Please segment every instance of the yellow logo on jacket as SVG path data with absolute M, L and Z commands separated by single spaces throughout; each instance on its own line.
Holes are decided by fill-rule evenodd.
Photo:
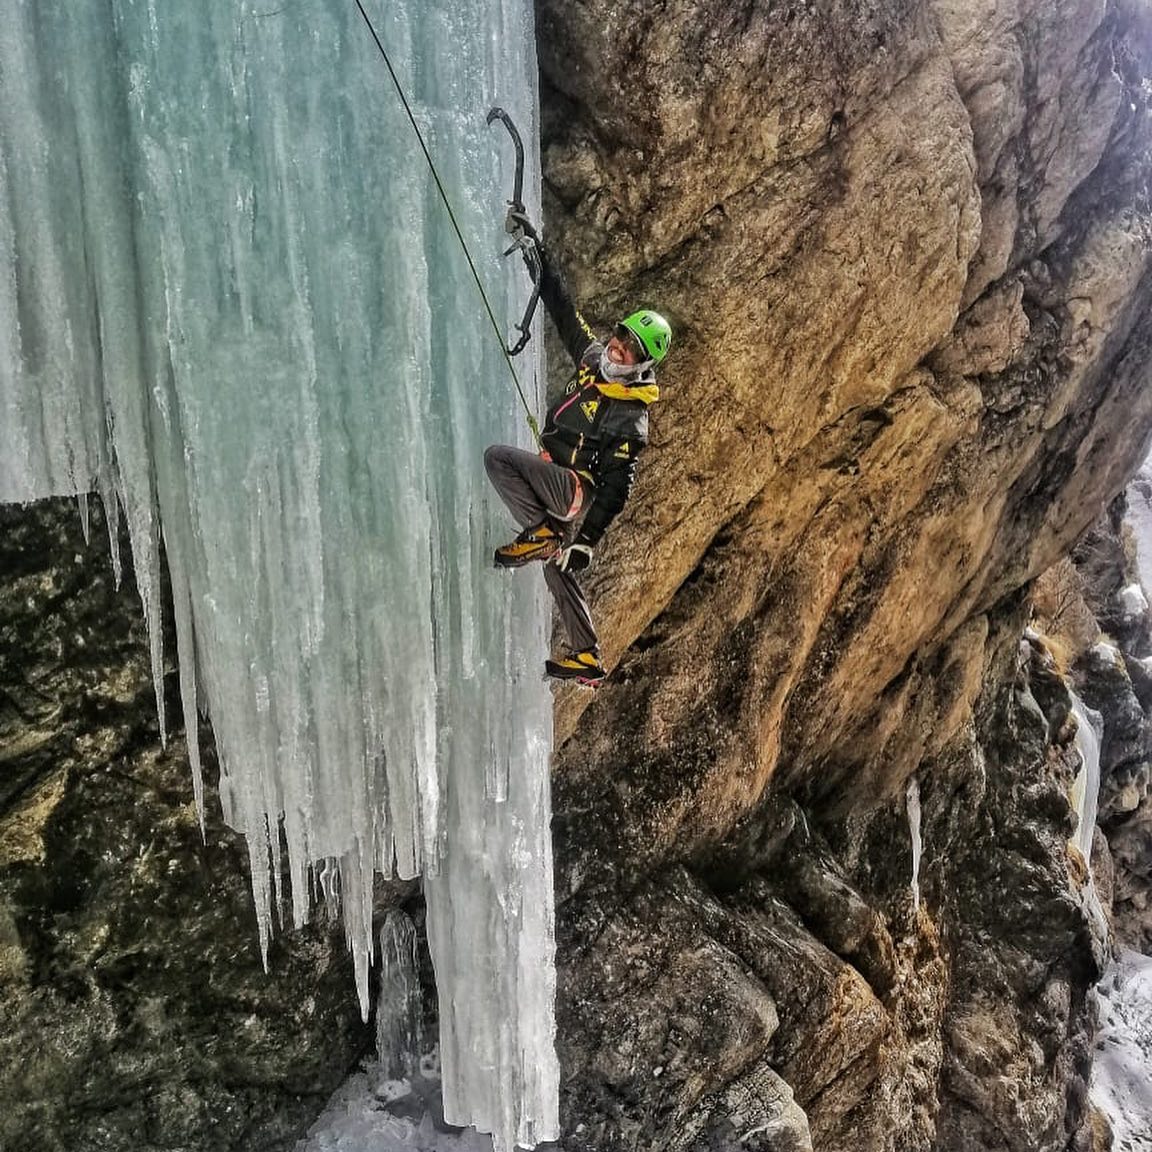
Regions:
M 631 456 L 630 446 L 629 442 L 623 441 L 618 447 L 614 454 L 614 458 L 629 460 Z
M 599 400 L 590 400 L 582 403 L 581 408 L 589 422 L 593 421 L 600 403 Z

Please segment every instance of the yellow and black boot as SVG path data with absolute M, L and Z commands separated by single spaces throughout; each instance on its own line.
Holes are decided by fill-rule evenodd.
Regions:
M 546 561 L 556 554 L 562 544 L 560 534 L 546 521 L 522 531 L 513 542 L 496 549 L 494 555 L 495 566 L 501 568 L 516 568 L 533 561 Z
M 572 653 L 559 660 L 547 660 L 545 664 L 546 675 L 554 679 L 574 681 L 586 687 L 597 687 L 606 677 L 607 673 L 595 649 L 590 649 Z

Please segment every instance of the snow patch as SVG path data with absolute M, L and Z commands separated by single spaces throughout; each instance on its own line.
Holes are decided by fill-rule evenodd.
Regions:
M 1145 615 L 1148 611 L 1149 606 L 1147 598 L 1139 583 L 1128 585 L 1119 592 L 1118 599 L 1123 616 L 1127 620 L 1135 620 Z
M 1123 659 L 1119 649 L 1115 645 L 1101 640 L 1089 650 L 1090 656 L 1099 663 L 1114 666 L 1122 666 Z
M 391 1079 L 382 1065 L 372 1062 L 346 1080 L 331 1097 L 324 1112 L 311 1127 L 305 1139 L 297 1142 L 295 1152 L 413 1152 L 493 1152 L 493 1140 L 471 1128 L 458 1129 L 444 1123 L 439 1108 L 439 1069 L 434 1054 L 423 1061 L 420 1072 L 410 1080 Z
M 1124 949 L 1106 971 L 1095 992 L 1099 1025 L 1096 1037 L 1090 1088 L 1091 1101 L 1108 1117 L 1114 1135 L 1113 1152 L 1152 1152 L 1152 957 Z

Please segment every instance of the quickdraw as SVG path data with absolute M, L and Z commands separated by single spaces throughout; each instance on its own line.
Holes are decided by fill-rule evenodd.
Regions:
M 502 255 L 506 258 L 516 251 L 520 252 L 526 264 L 533 287 L 521 321 L 515 326 L 521 335 L 514 345 L 506 346 L 508 356 L 515 356 L 523 350 L 531 338 L 531 323 L 540 299 L 542 270 L 540 257 L 534 237 L 520 236 Z M 516 160 L 512 198 L 508 202 L 509 208 L 522 216 L 526 216 L 526 208 L 523 200 L 524 148 L 519 132 L 509 114 L 499 106 L 490 109 L 487 115 L 487 122 L 490 127 L 497 119 L 504 124 L 513 141 Z

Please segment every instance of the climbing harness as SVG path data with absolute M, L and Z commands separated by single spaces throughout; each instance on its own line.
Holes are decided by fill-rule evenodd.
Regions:
M 531 338 L 531 323 L 540 298 L 542 272 L 541 261 L 535 238 L 521 235 L 503 254 L 505 258 L 519 250 L 528 269 L 533 288 L 521 321 L 515 326 L 521 334 L 518 341 L 506 350 L 509 356 L 515 356 L 523 350 Z M 508 113 L 503 109 L 497 106 L 490 109 L 486 117 L 489 127 L 497 120 L 503 123 L 512 139 L 515 151 L 515 168 L 513 194 L 508 203 L 510 210 L 526 218 L 526 210 L 523 200 L 524 147 L 519 132 Z
M 527 401 L 512 359 L 513 352 L 507 347 L 501 330 L 469 249 L 420 128 L 389 56 L 361 0 L 354 1 L 383 60 L 427 162 L 435 184 L 461 246 L 491 324 L 495 332 L 526 415 L 529 427 L 538 446 L 542 445 L 538 423 Z M 523 146 L 513 125 L 504 112 L 504 121 L 509 128 L 517 145 L 517 175 L 514 195 L 520 200 L 522 194 Z M 517 352 L 521 350 L 528 337 L 522 333 L 522 340 L 516 347 Z M 528 312 L 523 323 L 528 324 L 532 316 Z M 538 296 L 538 283 L 535 287 L 534 296 Z M 518 248 L 516 243 L 509 252 Z M 491 112 L 488 123 L 493 122 Z

